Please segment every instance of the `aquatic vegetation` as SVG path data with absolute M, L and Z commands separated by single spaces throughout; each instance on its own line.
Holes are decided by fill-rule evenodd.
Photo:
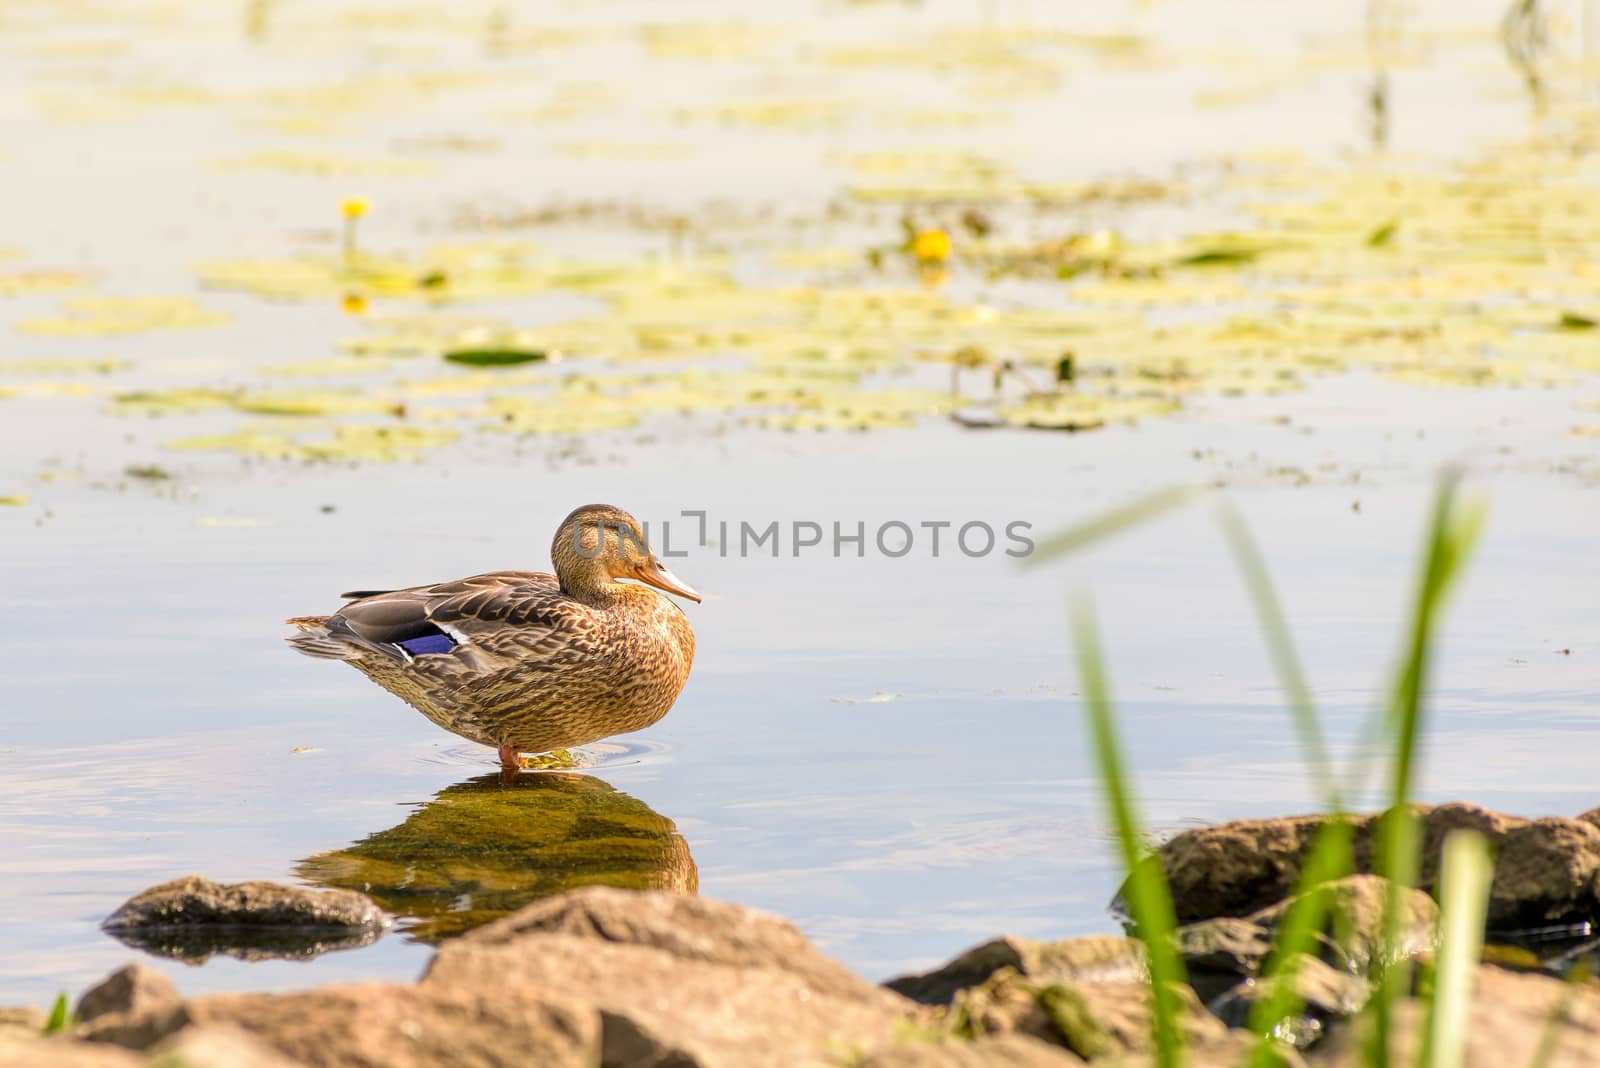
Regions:
M 96 337 L 143 333 L 152 331 L 193 329 L 220 326 L 231 322 L 231 317 L 223 313 L 206 310 L 188 297 L 96 297 L 74 299 L 63 304 L 64 315 L 54 318 L 23 320 L 16 328 L 22 332 L 37 335 L 64 337 Z
M 69 291 L 89 287 L 94 276 L 87 272 L 44 268 L 0 270 L 0 297 L 12 297 L 32 293 Z
M 386 61 L 346 77 L 245 86 L 214 84 L 199 70 L 157 80 L 127 64 L 143 55 L 137 33 L 190 26 L 179 9 L 130 15 L 128 40 L 107 51 L 118 77 L 104 84 L 66 70 L 28 103 L 41 120 L 102 118 L 134 124 L 176 112 L 219 114 L 247 131 L 276 130 L 266 144 L 208 146 L 191 163 L 237 191 L 268 182 L 296 206 L 281 235 L 253 236 L 225 259 L 205 244 L 193 275 L 200 290 L 222 292 L 258 337 L 281 301 L 340 309 L 310 346 L 237 362 L 243 335 L 218 333 L 213 368 L 156 377 L 141 360 L 105 410 L 119 416 L 236 414 L 248 423 L 173 435 L 263 455 L 297 455 L 312 428 L 260 425 L 257 418 L 320 419 L 330 449 L 334 424 L 403 415 L 410 426 L 455 433 L 604 434 L 682 413 L 718 429 L 891 430 L 951 416 L 964 426 L 1083 431 L 1169 417 L 1204 397 L 1284 394 L 1351 370 L 1447 389 L 1562 385 L 1600 373 L 1592 250 L 1600 236 L 1591 114 L 1552 95 L 1550 123 L 1450 164 L 1375 154 L 1316 164 L 1293 152 L 1254 148 L 1181 164 L 1079 176 L 1004 132 L 1071 80 L 1099 72 L 1188 70 L 1210 106 L 1249 107 L 1257 90 L 1310 85 L 1319 72 L 1434 63 L 1434 53 L 1466 46 L 1446 33 L 1391 26 L 1367 39 L 1330 38 L 1289 57 L 1193 48 L 1142 22 L 1135 29 L 1079 32 L 1042 20 L 956 20 L 833 12 L 810 38 L 743 16 L 582 26 L 526 23 L 521 15 L 410 11 L 248 14 L 245 31 L 263 47 L 355 48 Z M 729 137 L 705 126 L 735 127 L 829 176 L 833 203 L 658 205 L 608 192 L 574 202 L 521 203 L 495 163 L 527 137 L 574 168 L 650 160 L 677 182 Z M 58 314 L 19 313 L 18 331 L 57 339 L 119 337 L 230 324 L 230 316 L 184 297 L 71 299 Z M 582 77 L 583 65 L 528 74 L 528 64 L 453 62 L 458 45 L 497 59 L 592 55 L 623 47 L 652 78 L 781 61 L 795 77 L 665 98 L 634 76 Z M 490 182 L 381 248 L 363 228 L 371 204 L 348 189 L 409 197 L 412 175 L 436 175 L 443 190 L 480 171 Z M 94 284 L 98 271 L 34 264 L 11 251 L 0 294 L 26 299 Z M 6 401 L 105 391 L 65 382 L 7 382 Z M 516 137 L 453 127 L 466 112 L 523 125 Z M 884 82 L 940 85 L 943 95 L 883 93 Z M 315 200 L 340 204 L 335 225 L 316 228 Z M 398 366 L 398 357 L 421 357 L 439 369 L 419 375 Z M 32 43 L 70 55 L 72 43 L 41 32 Z M 686 128 L 671 136 L 638 136 L 674 120 Z M 360 448 L 371 457 L 411 456 L 404 448 Z M 332 390 L 301 390 L 295 379 L 329 379 Z M 25 31 L 79 21 L 74 9 Z M 348 132 L 335 149 L 303 138 Z M 414 115 L 436 127 L 384 129 Z
M 305 441 L 306 433 L 296 434 L 276 427 L 248 427 L 231 434 L 207 435 L 171 440 L 165 443 L 167 448 L 183 451 L 227 452 L 272 459 L 341 462 L 390 462 L 419 459 L 459 439 L 461 431 L 440 427 L 345 425 L 333 427 L 331 438 L 321 436 Z

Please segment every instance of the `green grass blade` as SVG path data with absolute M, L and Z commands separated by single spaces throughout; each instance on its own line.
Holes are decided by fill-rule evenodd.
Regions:
M 1394 755 L 1391 770 L 1390 806 L 1378 828 L 1378 871 L 1388 879 L 1381 964 L 1377 991 L 1371 1003 L 1375 1016 L 1368 1061 L 1375 1068 L 1388 1068 L 1394 1001 L 1409 987 L 1411 967 L 1398 953 L 1404 888 L 1414 885 L 1420 860 L 1420 829 L 1409 805 L 1414 778 L 1415 756 L 1423 725 L 1423 697 L 1440 610 L 1448 593 L 1463 568 L 1481 530 L 1485 510 L 1479 505 L 1459 505 L 1460 472 L 1446 471 L 1437 489 L 1425 542 L 1424 562 L 1404 651 L 1388 707 L 1388 741 Z
M 1160 1068 L 1177 1068 L 1182 1058 L 1181 1015 L 1184 1007 L 1176 988 L 1188 980 L 1175 944 L 1176 917 L 1168 883 L 1160 861 L 1144 856 L 1141 826 L 1121 755 L 1094 613 L 1086 598 L 1072 604 L 1073 630 L 1082 692 L 1091 731 L 1093 752 L 1105 801 L 1127 873 L 1126 900 L 1138 935 L 1144 943 L 1150 970 L 1157 1062 Z
M 1424 1068 L 1460 1068 L 1464 1059 L 1466 1036 L 1471 1016 L 1474 982 L 1482 948 L 1493 865 L 1487 840 L 1475 831 L 1453 831 L 1443 843 L 1440 876 L 1440 937 L 1431 1002 L 1420 1065 Z
M 1179 508 L 1206 492 L 1206 487 L 1190 485 L 1176 485 L 1159 490 L 1107 511 L 1093 518 L 1040 540 L 1033 551 L 1024 561 L 1027 566 L 1079 551 Z
M 44 1028 L 44 1034 L 52 1035 L 64 1032 L 74 1025 L 66 993 L 60 993 L 56 999 Z
M 1249 591 L 1263 638 L 1292 715 L 1306 764 L 1327 815 L 1342 813 L 1344 806 L 1341 793 L 1332 768 L 1322 728 L 1300 658 L 1295 648 L 1283 609 L 1259 548 L 1239 510 L 1228 502 L 1219 508 L 1218 517 L 1237 565 Z

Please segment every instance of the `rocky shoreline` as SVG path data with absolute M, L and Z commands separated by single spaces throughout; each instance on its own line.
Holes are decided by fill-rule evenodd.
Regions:
M 415 983 L 361 983 L 293 993 L 226 994 L 183 999 L 159 972 L 132 963 L 81 995 L 72 1027 L 47 1038 L 39 1010 L 0 1010 L 0 1064 L 46 1068 L 412 1068 L 532 1065 L 703 1068 L 809 1065 L 866 1068 L 956 1068 L 1153 1065 L 1149 990 L 1139 941 L 1112 935 L 1043 942 L 1004 936 L 970 949 L 937 969 L 875 985 L 821 954 L 787 920 L 736 905 L 681 894 L 590 886 L 544 899 L 445 942 Z M 1156 852 L 1173 887 L 1181 923 L 1176 939 L 1191 981 L 1181 992 L 1190 1066 L 1239 1065 L 1251 1047 L 1245 1020 L 1275 981 L 1259 976 L 1317 821 L 1316 817 L 1237 822 L 1179 833 Z M 1469 827 L 1487 835 L 1498 854 L 1490 906 L 1490 932 L 1565 925 L 1578 953 L 1596 951 L 1584 936 L 1600 918 L 1600 811 L 1569 819 L 1520 820 L 1463 803 L 1418 809 L 1426 837 L 1421 887 L 1404 894 L 1402 952 L 1424 958 L 1433 948 L 1439 910 L 1430 896 L 1441 841 L 1453 829 Z M 156 952 L 242 937 L 248 954 L 295 955 L 295 944 L 380 936 L 388 918 L 354 891 L 315 891 L 258 883 L 227 887 L 190 876 L 140 894 L 106 922 L 121 937 Z M 1532 954 L 1493 950 L 1479 967 L 1465 1064 L 1470 1068 L 1531 1064 L 1541 1042 L 1553 1042 L 1547 1068 L 1600 1063 L 1600 981 L 1563 981 Z M 1280 1026 L 1282 1064 L 1340 1068 L 1362 1064 L 1359 1011 L 1370 993 L 1366 975 L 1378 949 L 1387 887 L 1379 876 L 1359 873 L 1333 883 L 1334 922 L 1293 979 L 1306 1008 Z M 1399 1045 L 1414 1051 L 1424 1009 L 1409 998 L 1397 1013 Z M 1370 862 L 1373 817 L 1358 817 L 1354 825 L 1358 867 Z

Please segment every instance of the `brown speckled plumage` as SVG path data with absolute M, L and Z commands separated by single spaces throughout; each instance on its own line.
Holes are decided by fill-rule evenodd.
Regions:
M 564 521 L 552 549 L 557 575 L 508 570 L 403 590 L 348 594 L 352 601 L 333 615 L 290 619 L 302 632 L 287 639 L 306 655 L 347 660 L 376 683 L 410 703 L 435 724 L 475 742 L 517 752 L 546 752 L 645 728 L 666 715 L 687 680 L 694 653 L 694 635 L 685 614 L 672 600 L 644 586 L 616 581 L 632 577 L 699 599 L 649 553 L 636 520 L 618 508 L 593 504 L 577 510 Z M 412 655 L 419 639 L 454 648 Z

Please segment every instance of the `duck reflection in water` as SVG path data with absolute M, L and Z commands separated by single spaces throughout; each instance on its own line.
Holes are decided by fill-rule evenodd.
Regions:
M 447 788 L 396 827 L 380 831 L 349 847 L 309 857 L 296 867 L 296 875 L 317 885 L 363 891 L 400 919 L 400 925 L 417 941 L 436 942 L 486 923 L 536 899 L 591 884 L 697 893 L 699 875 L 687 844 L 671 820 L 600 779 L 584 774 L 544 772 L 482 775 Z

